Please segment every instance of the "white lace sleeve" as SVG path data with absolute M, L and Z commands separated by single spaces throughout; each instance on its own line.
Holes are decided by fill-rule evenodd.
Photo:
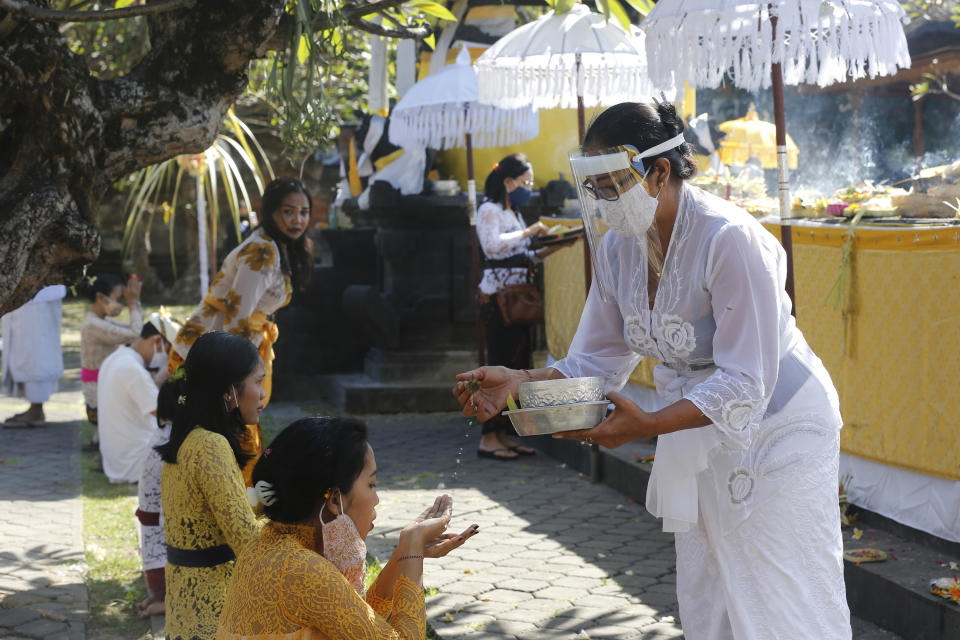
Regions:
M 624 339 L 624 323 L 618 304 L 614 302 L 604 302 L 598 292 L 598 287 L 595 281 L 589 294 L 575 335 L 569 348 L 567 356 L 551 366 L 567 378 L 597 376 L 606 378 L 606 390 L 619 390 L 624 386 L 630 374 L 640 361 L 641 356 L 631 351 Z
M 519 228 L 519 223 L 511 220 L 512 216 L 504 214 L 502 207 L 492 202 L 485 202 L 478 210 L 477 215 L 476 228 L 480 244 L 486 256 L 491 259 L 504 259 L 523 252 L 526 244 L 523 235 L 523 228 Z
M 718 370 L 685 395 L 716 425 L 723 445 L 735 449 L 744 449 L 749 447 L 777 381 L 780 356 L 779 351 L 780 315 L 784 295 L 785 264 L 778 254 L 779 246 L 763 242 L 759 235 L 762 231 L 738 225 L 729 225 L 719 232 L 707 257 L 706 283 L 709 291 L 716 328 L 713 340 L 713 358 Z

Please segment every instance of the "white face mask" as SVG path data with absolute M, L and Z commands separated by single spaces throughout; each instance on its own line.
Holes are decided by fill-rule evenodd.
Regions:
M 320 513 L 323 541 L 323 556 L 333 563 L 362 597 L 365 593 L 366 557 L 366 544 L 360 535 L 353 521 L 343 510 L 342 497 L 338 491 L 338 496 L 340 500 L 340 514 L 328 523 L 323 523 L 323 508 Z
M 150 370 L 158 372 L 167 370 L 168 354 L 164 349 L 161 342 L 159 346 L 159 352 L 155 349 L 148 367 Z
M 644 235 L 653 223 L 658 205 L 659 190 L 656 198 L 650 195 L 640 182 L 628 190 L 619 194 L 618 200 L 612 201 L 602 199 L 597 202 L 601 219 L 609 226 L 611 231 L 617 235 L 625 238 L 640 237 Z

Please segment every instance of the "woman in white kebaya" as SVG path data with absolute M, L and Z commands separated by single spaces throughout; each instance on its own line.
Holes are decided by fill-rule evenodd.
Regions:
M 615 411 L 596 428 L 559 434 L 612 448 L 634 440 L 659 436 L 647 496 L 647 508 L 663 521 L 664 531 L 675 532 L 680 614 L 685 636 L 691 640 L 850 639 L 851 632 L 844 585 L 837 487 L 840 417 L 837 395 L 829 375 L 796 326 L 785 289 L 786 257 L 778 241 L 745 211 L 685 183 L 695 172 L 689 147 L 683 142 L 683 125 L 672 104 L 623 103 L 607 110 L 589 127 L 582 152 L 571 157 L 594 261 L 594 280 L 568 356 L 545 370 L 521 371 L 489 366 L 459 375 L 454 392 L 469 414 L 484 420 L 500 411 L 521 381 L 584 376 L 604 376 Z M 658 395 L 668 406 L 649 413 L 617 392 L 644 355 L 661 361 L 654 373 Z M 477 379 L 481 388 L 472 394 L 465 383 Z

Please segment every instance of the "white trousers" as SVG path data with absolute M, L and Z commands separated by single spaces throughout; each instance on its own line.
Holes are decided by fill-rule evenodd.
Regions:
M 689 531 L 675 534 L 677 557 L 677 589 L 682 627 L 687 640 L 850 640 L 852 634 L 844 584 L 838 491 L 839 433 L 825 463 L 812 457 L 774 498 L 757 507 L 745 521 L 725 535 L 720 531 L 718 513 L 725 506 L 710 496 L 716 495 L 702 473 L 699 480 L 700 517 L 697 526 Z
M 3 393 L 11 397 L 22 397 L 31 403 L 42 404 L 58 389 L 58 382 L 63 374 L 63 363 L 60 338 L 62 310 L 61 300 L 57 299 L 51 301 L 31 302 L 2 317 L 2 355 Z

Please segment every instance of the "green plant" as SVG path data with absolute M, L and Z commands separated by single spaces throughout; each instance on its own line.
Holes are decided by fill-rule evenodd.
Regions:
M 629 33 L 631 26 L 630 16 L 620 0 L 595 0 L 597 11 L 605 16 L 607 20 L 615 18 L 625 31 Z M 577 4 L 578 0 L 545 0 L 547 5 L 557 14 L 562 14 L 568 12 Z M 653 8 L 655 4 L 653 0 L 623 0 L 641 16 L 646 16 Z
M 956 0 L 908 0 L 900 3 L 910 18 L 941 22 L 952 21 L 956 27 L 960 29 L 960 3 Z M 947 73 L 934 72 L 922 74 L 923 81 L 910 86 L 912 98 L 915 102 L 930 94 L 939 94 L 944 95 L 954 100 L 960 101 L 960 93 L 949 89 Z M 934 59 L 933 64 L 937 64 L 938 60 Z
M 203 198 L 210 210 L 207 235 L 210 253 L 215 261 L 218 232 L 222 212 L 221 197 L 225 199 L 227 211 L 240 241 L 240 207 L 252 204 L 244 176 L 253 181 L 258 194 L 262 194 L 266 181 L 274 177 L 273 169 L 265 152 L 249 128 L 231 109 L 228 114 L 213 145 L 200 154 L 178 156 L 136 172 L 127 178 L 124 185 L 129 191 L 125 208 L 126 212 L 122 247 L 125 259 L 131 253 L 142 233 L 148 233 L 158 210 L 162 212 L 163 222 L 168 227 L 171 259 L 173 270 L 176 276 L 175 247 L 175 225 L 178 215 L 177 205 L 185 173 L 194 178 L 197 186 L 196 200 Z

